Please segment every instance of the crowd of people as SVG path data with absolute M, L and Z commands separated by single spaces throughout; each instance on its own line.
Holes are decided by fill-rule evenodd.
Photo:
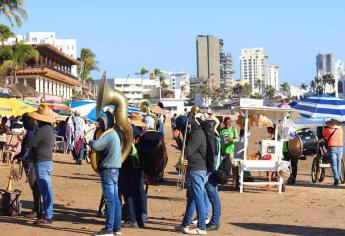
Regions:
M 52 110 L 45 105 L 39 105 L 37 112 L 25 113 L 21 119 L 22 125 L 26 131 L 21 144 L 21 151 L 13 158 L 22 162 L 32 192 L 33 200 L 32 212 L 25 213 L 24 217 L 37 218 L 36 224 L 44 225 L 53 223 L 53 208 L 54 196 L 51 184 L 51 178 L 53 170 L 53 151 L 57 135 L 63 137 L 67 143 L 67 150 L 72 153 L 77 165 L 85 158 L 85 147 L 88 146 L 99 153 L 97 168 L 101 178 L 102 196 L 100 207 L 100 212 L 106 216 L 105 227 L 94 235 L 121 235 L 121 227 L 144 228 L 148 218 L 147 205 L 147 198 L 144 186 L 147 182 L 152 181 L 164 182 L 164 169 L 167 163 L 167 154 L 164 142 L 164 130 L 165 116 L 161 115 L 156 119 L 148 115 L 144 118 L 140 113 L 132 112 L 129 119 L 132 127 L 134 141 L 130 152 L 123 162 L 121 152 L 121 134 L 117 131 L 113 114 L 109 110 L 98 118 L 93 140 L 86 142 L 85 138 L 86 128 L 85 120 L 76 112 L 65 121 L 60 122 L 56 125 Z M 237 175 L 236 170 L 231 168 L 231 163 L 234 159 L 235 147 L 241 140 L 244 134 L 242 129 L 239 134 L 231 119 L 227 116 L 221 121 L 215 116 L 211 114 L 199 114 L 187 113 L 181 116 L 174 115 L 171 119 L 171 124 L 178 149 L 184 149 L 186 159 L 188 164 L 185 177 L 187 189 L 187 199 L 185 212 L 181 223 L 176 229 L 186 234 L 203 235 L 210 231 L 216 231 L 220 228 L 221 202 L 218 193 L 218 185 L 226 183 L 231 174 Z M 343 154 L 343 133 L 340 122 L 333 120 L 327 122 L 323 134 L 328 150 L 334 175 L 334 184 L 338 185 L 340 180 L 341 166 L 341 161 Z M 9 133 L 12 125 L 8 123 L 8 119 L 3 116 L 0 127 L 0 135 Z M 295 183 L 297 171 L 297 161 L 292 164 L 292 177 L 291 184 Z M 267 128 L 269 139 L 275 140 L 274 128 Z M 285 153 L 284 158 L 293 162 L 293 158 Z M 19 119 L 13 119 L 13 123 L 18 123 Z M 101 211 L 104 204 L 105 210 Z M 152 140 L 156 141 L 153 145 Z M 196 218 L 193 217 L 196 212 Z

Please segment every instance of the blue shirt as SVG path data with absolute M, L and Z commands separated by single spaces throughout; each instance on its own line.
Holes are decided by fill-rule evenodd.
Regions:
M 121 168 L 122 159 L 121 156 L 121 144 L 120 139 L 116 131 L 114 130 L 113 130 L 107 134 L 99 139 L 97 140 L 91 140 L 90 143 L 91 148 L 96 149 L 94 150 L 102 152 L 102 159 L 100 165 L 100 169 L 115 168 Z

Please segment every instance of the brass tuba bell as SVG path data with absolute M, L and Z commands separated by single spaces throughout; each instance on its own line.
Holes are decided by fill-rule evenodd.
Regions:
M 139 104 L 139 109 L 148 116 L 152 117 L 153 118 L 155 122 L 155 127 L 153 128 L 156 128 L 158 124 L 158 119 L 156 115 L 151 112 L 151 103 L 147 100 L 142 100 Z
M 98 89 L 97 100 L 96 112 L 97 116 L 98 116 L 102 108 L 108 105 L 115 105 L 114 109 L 113 114 L 115 118 L 115 124 L 118 129 L 115 130 L 120 131 L 119 135 L 121 140 L 122 148 L 121 152 L 122 156 L 122 163 L 126 159 L 131 149 L 131 146 L 133 142 L 133 134 L 132 127 L 128 119 L 128 102 L 126 96 L 121 92 L 119 90 L 113 89 L 109 86 L 106 80 L 106 74 L 104 71 L 101 82 Z M 92 168 L 98 173 L 98 165 L 97 167 L 98 159 L 96 150 L 92 150 L 90 155 Z M 104 132 L 99 138 L 100 138 L 108 132 Z

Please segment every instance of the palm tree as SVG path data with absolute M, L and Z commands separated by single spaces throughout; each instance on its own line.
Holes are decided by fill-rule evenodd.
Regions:
M 4 46 L 0 48 L 0 57 L 3 61 L 3 63 L 0 67 L 0 75 L 4 75 L 8 74 L 9 70 L 12 70 L 14 75 L 14 80 L 16 83 L 17 79 L 16 73 L 18 69 L 23 68 L 26 62 L 30 59 L 34 59 L 37 63 L 39 56 L 39 52 L 30 45 L 23 42 L 19 42 L 19 43 L 13 46 Z
M 81 49 L 80 58 L 77 59 L 81 62 L 80 63 L 77 67 L 77 70 L 81 80 L 82 84 L 85 84 L 85 80 L 90 76 L 90 72 L 96 70 L 98 71 L 98 67 L 97 65 L 98 63 L 95 58 L 96 58 L 95 54 L 91 51 L 92 50 L 87 48 L 83 48 Z
M 11 37 L 15 37 L 15 35 L 8 26 L 4 25 L 5 24 L 0 24 L 0 39 L 1 45 L 4 45 L 4 43 L 7 39 Z
M 282 90 L 284 95 L 290 92 L 290 86 L 287 82 L 283 82 L 285 83 L 281 84 Z
M 306 83 L 302 83 L 300 86 L 301 89 L 306 90 L 307 90 L 308 87 Z
M 150 72 L 145 68 L 143 66 L 140 71 L 141 79 L 142 77 L 142 80 L 145 75 L 146 74 Z
M 259 94 L 262 94 L 265 84 L 263 80 L 259 79 L 258 79 L 256 80 L 255 81 L 254 86 L 259 89 Z
M 273 86 L 269 85 L 265 88 L 265 96 L 270 99 L 273 99 L 275 95 L 275 88 Z
M 11 26 L 13 27 L 15 24 L 20 27 L 22 24 L 22 19 L 26 19 L 28 14 L 27 13 L 22 7 L 24 1 L 22 0 L 1 0 L 0 5 L 0 14 L 4 16 L 9 21 L 10 21 Z
M 313 79 L 310 84 L 310 88 L 312 92 L 315 92 L 316 87 L 316 83 Z
M 245 83 L 243 87 L 243 96 L 246 97 L 250 97 L 250 96 L 252 92 L 252 88 L 250 84 L 246 83 Z

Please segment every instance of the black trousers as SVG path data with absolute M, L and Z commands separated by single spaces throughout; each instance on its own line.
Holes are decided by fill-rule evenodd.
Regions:
M 42 207 L 41 196 L 39 191 L 38 182 L 36 176 L 36 174 L 34 164 L 32 161 L 24 161 L 23 164 L 24 170 L 28 180 L 30 187 L 32 191 L 33 197 L 33 212 L 36 212 L 38 216 L 40 215 L 42 211 Z

